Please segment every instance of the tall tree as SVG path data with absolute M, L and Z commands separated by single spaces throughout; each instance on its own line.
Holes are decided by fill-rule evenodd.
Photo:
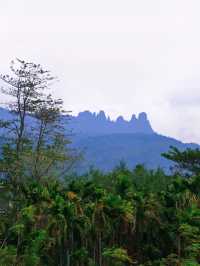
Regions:
M 69 141 L 66 138 L 63 125 L 62 124 L 63 104 L 62 100 L 58 99 L 54 100 L 52 96 L 48 91 L 52 83 L 55 79 L 49 71 L 43 69 L 41 65 L 27 62 L 17 59 L 11 62 L 11 69 L 12 75 L 1 75 L 0 77 L 7 85 L 2 88 L 2 93 L 8 95 L 11 99 L 7 106 L 11 114 L 11 118 L 5 121 L 1 121 L 1 125 L 5 128 L 6 135 L 9 137 L 9 141 L 4 148 L 4 159 L 1 164 L 1 172 L 4 172 L 12 181 L 17 182 L 21 181 L 23 171 L 23 176 L 31 176 L 38 179 L 49 175 L 50 169 L 54 168 L 54 174 L 58 172 L 58 163 L 60 168 L 59 172 L 63 172 L 68 162 L 74 162 L 75 157 L 69 156 L 69 152 L 66 152 Z
M 181 151 L 175 147 L 171 147 L 170 151 L 167 153 L 163 153 L 162 155 L 166 158 L 174 162 L 175 162 L 174 170 L 177 172 L 178 172 L 183 175 L 189 176 L 194 175 L 198 175 L 200 172 L 200 151 L 197 147 L 197 149 L 191 149 L 189 148 L 183 151 Z

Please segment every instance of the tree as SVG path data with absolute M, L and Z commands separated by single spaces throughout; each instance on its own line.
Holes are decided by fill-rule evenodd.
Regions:
M 118 266 L 138 265 L 142 266 L 173 265 L 200 265 L 200 202 L 199 151 L 186 150 L 182 152 L 174 148 L 166 157 L 174 161 L 180 170 L 178 174 L 170 176 L 165 174 L 161 169 L 149 170 L 139 164 L 132 172 L 122 163 L 111 172 L 105 173 L 93 169 L 89 172 L 81 176 L 77 174 L 65 181 L 58 178 L 66 169 L 66 163 L 73 161 L 69 152 L 63 124 L 62 109 L 62 101 L 53 99 L 46 91 L 53 79 L 38 65 L 17 60 L 18 68 L 11 67 L 15 77 L 5 76 L 1 78 L 10 86 L 3 91 L 13 97 L 13 102 L 8 105 L 10 112 L 10 119 L 1 121 L 7 141 L 3 146 L 0 163 L 0 196 L 0 265 L 27 266 L 55 266 L 109 266 L 113 265 Z M 187 174 L 191 178 L 182 178 Z
M 115 266 L 119 266 L 130 265 L 134 264 L 133 261 L 128 255 L 126 250 L 122 248 L 118 248 L 112 247 L 114 248 L 105 249 L 103 253 L 103 255 L 106 259 L 108 261 L 109 265 Z
M 63 101 L 59 99 L 54 100 L 51 94 L 47 93 L 54 78 L 49 71 L 43 69 L 41 65 L 27 62 L 17 59 L 11 62 L 11 66 L 12 76 L 6 75 L 0 75 L 1 79 L 8 85 L 2 89 L 3 93 L 8 95 L 14 99 L 7 104 L 11 115 L 11 119 L 6 121 L 2 121 L 1 125 L 5 128 L 7 136 L 7 141 L 3 151 L 4 156 L 1 161 L 0 170 L 5 173 L 10 180 L 15 183 L 22 181 L 22 177 L 28 176 L 33 178 L 40 179 L 45 177 L 49 177 L 50 170 L 55 169 L 51 172 L 51 176 L 57 176 L 65 171 L 67 166 L 71 165 L 78 157 L 71 155 L 67 146 L 70 142 L 66 137 L 62 123 L 62 115 L 64 112 L 62 107 Z
M 175 147 L 171 147 L 170 151 L 167 153 L 163 153 L 162 155 L 166 158 L 176 163 L 175 164 L 174 170 L 181 173 L 182 174 L 188 176 L 194 175 L 198 175 L 200 172 L 200 150 L 198 149 L 191 149 L 189 148 L 184 151 L 181 151 L 179 150 Z
M 52 81 L 54 78 L 50 75 L 49 71 L 43 70 L 42 66 L 32 63 L 28 63 L 17 58 L 16 61 L 12 61 L 10 68 L 12 72 L 13 76 L 7 75 L 1 75 L 0 77 L 8 86 L 1 89 L 2 93 L 12 97 L 14 101 L 10 101 L 7 105 L 9 108 L 10 112 L 14 115 L 12 121 L 7 121 L 7 127 L 11 130 L 15 137 L 16 152 L 19 156 L 20 151 L 23 149 L 23 145 L 26 137 L 27 131 L 26 122 L 27 124 L 27 115 L 34 116 L 41 104 L 46 101 L 45 90 L 49 88 L 49 81 Z

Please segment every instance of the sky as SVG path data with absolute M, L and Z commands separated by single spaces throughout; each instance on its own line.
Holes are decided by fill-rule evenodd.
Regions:
M 9 62 L 16 57 L 29 61 L 41 64 L 59 78 L 59 82 L 54 85 L 53 93 L 56 97 L 60 97 L 64 100 L 65 108 L 75 114 L 84 110 L 96 111 L 103 110 L 113 119 L 122 114 L 127 120 L 134 114 L 146 112 L 154 130 L 158 133 L 176 138 L 186 142 L 200 142 L 200 31 L 199 0 L 97 0 L 14 0 L 0 0 L 0 73 L 9 73 Z M 1 99 L 5 99 L 0 94 Z

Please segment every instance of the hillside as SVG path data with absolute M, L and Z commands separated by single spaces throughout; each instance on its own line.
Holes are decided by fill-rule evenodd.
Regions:
M 107 171 L 113 168 L 122 160 L 127 163 L 128 167 L 131 168 L 138 164 L 144 164 L 148 168 L 153 168 L 162 167 L 165 171 L 169 170 L 170 166 L 172 165 L 170 161 L 162 157 L 161 153 L 168 151 L 170 146 L 174 146 L 182 150 L 189 148 L 195 148 L 199 146 L 195 144 L 185 144 L 175 139 L 156 134 L 148 134 L 138 133 L 136 134 L 115 134 L 100 136 L 91 136 L 80 138 L 75 141 L 75 147 L 81 149 L 84 153 L 84 160 L 81 164 L 81 169 L 86 169 L 90 166 Z

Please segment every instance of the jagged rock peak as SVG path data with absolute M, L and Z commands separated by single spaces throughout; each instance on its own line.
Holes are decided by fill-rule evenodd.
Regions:
M 143 120 L 144 121 L 148 120 L 147 115 L 145 112 L 141 112 L 140 114 L 139 112 L 138 120 Z
M 80 112 L 77 117 L 80 118 L 89 118 L 93 117 L 93 114 L 89 111 L 82 111 L 84 112 Z
M 131 118 L 130 122 L 135 122 L 137 119 L 135 114 L 133 114 Z
M 73 130 L 73 132 L 79 134 L 79 133 L 83 134 L 92 135 L 100 135 L 120 133 L 143 133 L 150 134 L 154 133 L 150 123 L 147 117 L 147 114 L 143 112 L 139 114 L 138 119 L 134 114 L 131 119 L 132 120 L 127 121 L 121 116 L 118 117 L 116 121 L 111 120 L 109 116 L 106 116 L 105 112 L 101 111 L 98 113 L 93 113 L 89 111 L 84 111 L 75 116 L 70 116 L 70 120 L 67 117 L 66 129 Z M 11 115 L 7 109 L 0 108 L 0 119 L 8 119 Z M 64 115 L 62 119 L 66 119 Z
M 77 116 L 77 118 L 84 119 L 96 119 L 101 121 L 105 121 L 112 122 L 110 121 L 117 122 L 125 122 L 129 123 L 140 121 L 140 122 L 144 121 L 143 122 L 147 121 L 148 123 L 148 118 L 146 113 L 144 112 L 139 113 L 138 118 L 134 113 L 129 121 L 123 118 L 125 117 L 121 116 L 118 116 L 116 120 L 112 120 L 111 121 L 110 116 L 106 116 L 105 112 L 102 110 L 97 113 L 93 112 L 93 113 L 87 110 L 86 111 L 80 112 Z
M 121 123 L 126 122 L 123 117 L 124 116 L 119 116 L 116 121 L 117 122 Z
M 100 120 L 107 120 L 106 116 L 104 111 L 100 111 L 97 115 L 96 117 Z

